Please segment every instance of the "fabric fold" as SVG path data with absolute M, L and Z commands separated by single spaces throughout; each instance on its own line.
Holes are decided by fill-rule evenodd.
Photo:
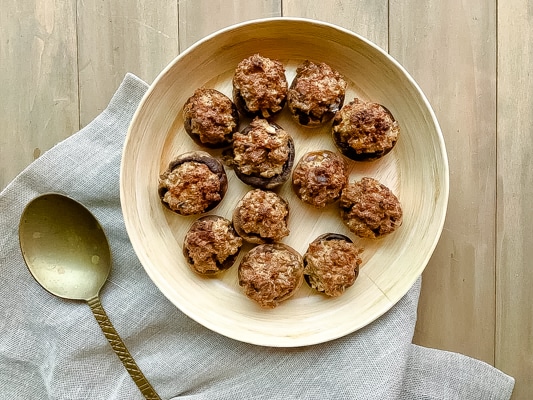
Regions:
M 511 397 L 514 384 L 514 379 L 500 372 L 488 364 L 457 353 L 421 347 L 413 344 L 411 345 L 406 374 L 402 390 L 401 398 L 417 400 L 422 399 L 470 399 L 474 400 L 507 399 Z

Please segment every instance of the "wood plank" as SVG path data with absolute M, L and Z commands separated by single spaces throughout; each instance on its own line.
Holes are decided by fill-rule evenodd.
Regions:
M 155 7 L 153 1 L 145 0 L 120 0 L 109 2 L 94 0 L 79 0 L 78 5 L 78 33 L 80 96 L 80 120 L 83 127 L 104 109 L 126 73 L 130 72 L 150 83 L 157 75 L 179 53 L 178 36 L 178 8 L 176 0 L 160 0 Z
M 494 364 L 495 294 L 496 132 L 496 15 L 495 2 L 476 0 L 469 2 L 431 0 L 422 4 L 415 0 L 406 1 L 392 0 L 390 6 L 390 53 L 402 63 L 418 82 L 428 97 L 438 117 L 446 142 L 450 166 L 450 197 L 447 218 L 444 231 L 436 251 L 424 273 L 415 342 L 425 346 L 455 351 Z
M 388 0 L 362 0 L 356 1 L 352 0 L 322 1 L 318 2 L 313 0 L 285 0 L 283 3 L 283 15 L 287 16 L 309 18 L 332 23 L 350 30 L 370 40 L 387 51 L 388 45 Z
M 276 17 L 281 15 L 281 0 L 248 1 L 244 0 L 179 0 L 179 19 L 180 49 L 183 50 L 209 34 L 228 26 L 248 20 L 260 18 Z M 212 16 L 207 19 L 207 15 Z M 219 18 L 214 16 L 222 16 Z
M 7 0 L 2 2 L 2 11 L 0 15 L 0 86 L 2 90 L 0 101 L 0 120 L 3 124 L 0 139 L 0 190 L 4 188 L 18 173 L 42 153 L 59 141 L 78 129 L 78 99 L 75 0 L 31 0 L 25 1 Z
M 513 399 L 530 399 L 533 392 L 533 258 L 533 247 L 530 242 L 533 237 L 533 215 L 530 200 L 533 196 L 533 145 L 531 128 L 533 124 L 533 80 L 531 76 L 531 66 L 533 62 L 533 47 L 526 45 L 533 42 L 533 12 L 530 2 L 523 0 L 513 0 L 499 3 L 498 12 L 498 110 L 497 114 L 498 128 L 498 194 L 496 296 L 496 367 L 517 378 Z

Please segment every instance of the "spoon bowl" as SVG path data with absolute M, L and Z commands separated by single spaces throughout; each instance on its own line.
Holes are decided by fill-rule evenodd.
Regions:
M 80 204 L 69 198 L 58 194 L 47 194 L 36 198 L 27 206 L 22 215 L 19 232 L 20 243 L 26 263 L 32 275 L 47 291 L 62 298 L 87 301 L 98 294 L 106 281 L 111 269 L 111 255 L 106 235 L 99 223 L 87 209 Z
M 86 207 L 68 197 L 54 192 L 36 197 L 28 203 L 22 214 L 19 226 L 19 241 L 23 257 L 30 272 L 37 282 L 50 293 L 62 298 L 74 300 L 83 300 L 89 305 L 106 338 L 143 395 L 148 399 L 159 399 L 158 395 L 142 373 L 111 323 L 100 302 L 99 293 L 107 279 L 111 269 L 111 252 L 105 232 L 97 220 Z

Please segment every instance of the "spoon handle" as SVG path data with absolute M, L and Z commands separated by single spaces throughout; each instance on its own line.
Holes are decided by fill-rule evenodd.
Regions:
M 151 385 L 145 377 L 129 352 L 113 326 L 102 306 L 98 296 L 94 296 L 87 301 L 105 336 L 135 383 L 146 399 L 153 400 L 160 400 L 160 398 Z

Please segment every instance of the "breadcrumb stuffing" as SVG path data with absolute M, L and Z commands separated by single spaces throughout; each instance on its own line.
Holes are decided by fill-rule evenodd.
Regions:
M 284 67 L 281 62 L 264 57 L 258 54 L 255 54 L 243 60 L 237 65 L 233 80 L 234 94 L 238 94 L 244 101 L 246 105 L 247 111 L 254 114 L 258 113 L 266 118 L 279 111 L 283 108 L 287 96 L 288 88 Z
M 343 191 L 340 199 L 341 215 L 344 222 L 354 234 L 360 237 L 369 238 L 377 238 L 391 233 L 397 229 L 402 224 L 403 214 L 400 202 L 390 189 L 373 178 L 365 177 L 361 181 L 348 184 Z
M 311 243 L 304 257 L 305 268 L 304 272 L 311 287 L 329 296 L 337 297 L 343 294 L 345 290 L 353 285 L 357 278 L 360 266 L 362 262 L 360 255 L 363 250 L 354 244 L 345 240 L 331 239 L 333 240 L 319 240 Z
M 222 93 L 214 89 L 199 88 L 195 91 L 193 96 L 188 99 L 183 108 L 184 120 L 189 121 L 190 127 L 190 131 L 199 138 L 200 142 L 206 144 L 216 144 L 230 141 L 233 133 L 237 128 L 238 122 L 232 101 Z
M 270 191 L 266 191 L 259 189 L 255 189 L 248 192 L 239 202 L 236 210 L 237 216 L 240 222 L 240 228 L 247 234 L 252 234 L 257 235 L 264 239 L 279 241 L 284 237 L 289 235 L 290 232 L 287 225 L 289 210 L 288 203 L 275 193 Z
M 173 210 L 177 211 L 183 215 L 190 215 L 204 212 L 212 203 L 221 200 L 221 186 L 219 176 L 211 171 L 205 164 L 194 161 L 182 163 L 172 170 L 164 173 L 160 179 L 160 186 L 164 187 L 168 190 L 164 193 L 162 200 Z
M 239 267 L 239 285 L 243 287 L 246 295 L 257 302 L 262 308 L 275 308 L 282 301 L 292 296 L 301 285 L 303 281 L 303 259 L 297 252 L 285 245 L 279 243 L 256 246 L 244 257 Z
M 335 201 L 340 197 L 342 190 L 347 183 L 347 173 L 345 163 L 342 156 L 327 150 L 309 152 L 302 157 L 293 171 L 292 182 L 296 193 L 301 200 L 318 208 L 322 208 Z
M 233 162 L 240 172 L 247 175 L 258 175 L 265 178 L 270 178 L 282 173 L 285 164 L 289 158 L 290 151 L 289 144 L 290 136 L 285 130 L 278 126 L 271 124 L 268 120 L 256 117 L 243 132 L 236 132 L 234 135 L 233 150 L 234 154 Z
M 387 153 L 395 144 L 401 131 L 398 123 L 392 116 L 389 111 L 379 104 L 370 102 L 365 102 L 357 98 L 343 107 L 335 116 L 333 122 L 333 131 L 337 141 L 342 145 L 349 147 L 358 155 L 370 154 L 370 155 Z
M 230 221 L 224 218 L 210 216 L 207 218 L 202 218 L 194 223 L 186 234 L 184 242 L 184 246 L 191 265 L 194 270 L 201 274 L 215 273 L 225 269 L 224 262 L 230 257 L 238 253 L 242 245 L 243 241 L 235 232 Z

